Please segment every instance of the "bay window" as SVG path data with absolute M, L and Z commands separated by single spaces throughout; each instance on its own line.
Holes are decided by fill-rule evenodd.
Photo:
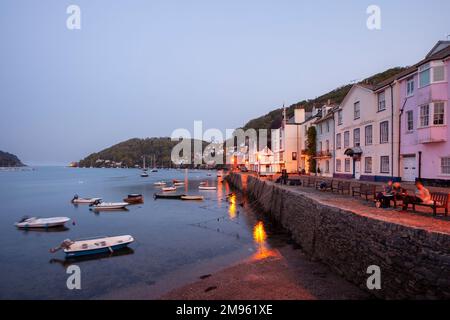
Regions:
M 443 125 L 445 121 L 445 107 L 444 102 L 438 102 L 434 103 L 433 124 L 436 125 Z

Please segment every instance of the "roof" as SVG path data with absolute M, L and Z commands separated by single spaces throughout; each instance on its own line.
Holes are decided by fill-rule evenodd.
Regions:
M 374 91 L 377 91 L 399 79 L 403 78 L 417 71 L 418 67 L 428 62 L 435 60 L 442 60 L 450 56 L 450 41 L 439 41 L 427 55 L 424 59 L 414 65 L 403 71 L 384 81 L 380 83 L 375 86 Z

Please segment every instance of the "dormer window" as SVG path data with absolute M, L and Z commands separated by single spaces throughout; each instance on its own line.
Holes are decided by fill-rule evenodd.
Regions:
M 434 61 L 423 65 L 419 67 L 419 83 L 420 87 L 424 87 L 432 83 L 437 83 L 446 81 L 446 77 L 445 66 L 442 61 Z

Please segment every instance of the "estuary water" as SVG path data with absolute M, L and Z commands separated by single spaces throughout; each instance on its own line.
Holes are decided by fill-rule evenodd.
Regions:
M 4 170 L 0 172 L 0 299 L 36 299 L 155 298 L 171 289 L 196 280 L 202 275 L 214 272 L 248 258 L 263 256 L 271 247 L 266 239 L 277 232 L 271 230 L 270 224 L 259 216 L 257 211 L 246 205 L 240 205 L 246 200 L 240 193 L 227 198 L 232 191 L 226 182 L 216 177 L 215 171 L 190 170 L 161 170 L 149 173 L 147 178 L 140 177 L 140 171 L 135 169 L 92 169 L 57 167 L 37 167 L 32 170 L 10 171 Z M 66 238 L 75 239 L 100 236 L 125 235 L 131 234 L 136 240 L 129 248 L 115 253 L 89 256 L 82 259 L 68 260 L 62 251 L 50 254 L 49 249 L 58 245 Z M 144 195 L 144 204 L 129 206 L 127 211 L 116 211 L 95 213 L 86 205 L 73 205 L 70 201 L 75 193 L 82 197 L 100 197 L 105 201 L 120 201 L 131 193 L 139 193 Z M 64 229 L 50 230 L 19 230 L 13 224 L 25 215 L 43 217 L 66 216 L 72 219 Z M 189 194 L 201 194 L 205 196 L 205 201 L 190 201 L 154 199 L 153 194 L 160 191 L 153 182 L 164 180 L 169 183 L 173 178 L 188 182 L 178 192 Z M 69 276 L 66 269 L 73 264 L 79 266 L 81 271 L 81 290 L 69 290 L 66 283 Z M 198 191 L 200 181 L 208 181 L 208 185 L 217 185 L 217 191 Z

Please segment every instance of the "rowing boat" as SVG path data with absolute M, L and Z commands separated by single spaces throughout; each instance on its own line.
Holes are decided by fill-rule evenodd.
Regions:
M 60 249 L 64 249 L 64 251 L 67 257 L 71 257 L 109 252 L 113 253 L 116 250 L 123 248 L 127 246 L 135 240 L 131 235 L 121 235 L 123 236 L 104 237 L 100 237 L 82 240 L 72 240 L 68 239 L 64 240 L 59 247 L 50 250 L 51 252 L 55 252 Z
M 143 199 L 144 201 L 142 194 L 130 194 L 126 197 L 128 198 L 123 199 L 123 201 L 128 203 L 131 204 L 136 204 L 143 203 Z
M 101 200 L 101 198 L 81 198 L 77 195 L 75 195 L 71 201 L 74 204 L 90 204 L 95 202 Z
M 46 218 L 28 217 L 24 217 L 18 222 L 14 224 L 18 228 L 45 228 L 63 226 L 66 222 L 70 221 L 70 218 L 66 217 L 54 217 Z

